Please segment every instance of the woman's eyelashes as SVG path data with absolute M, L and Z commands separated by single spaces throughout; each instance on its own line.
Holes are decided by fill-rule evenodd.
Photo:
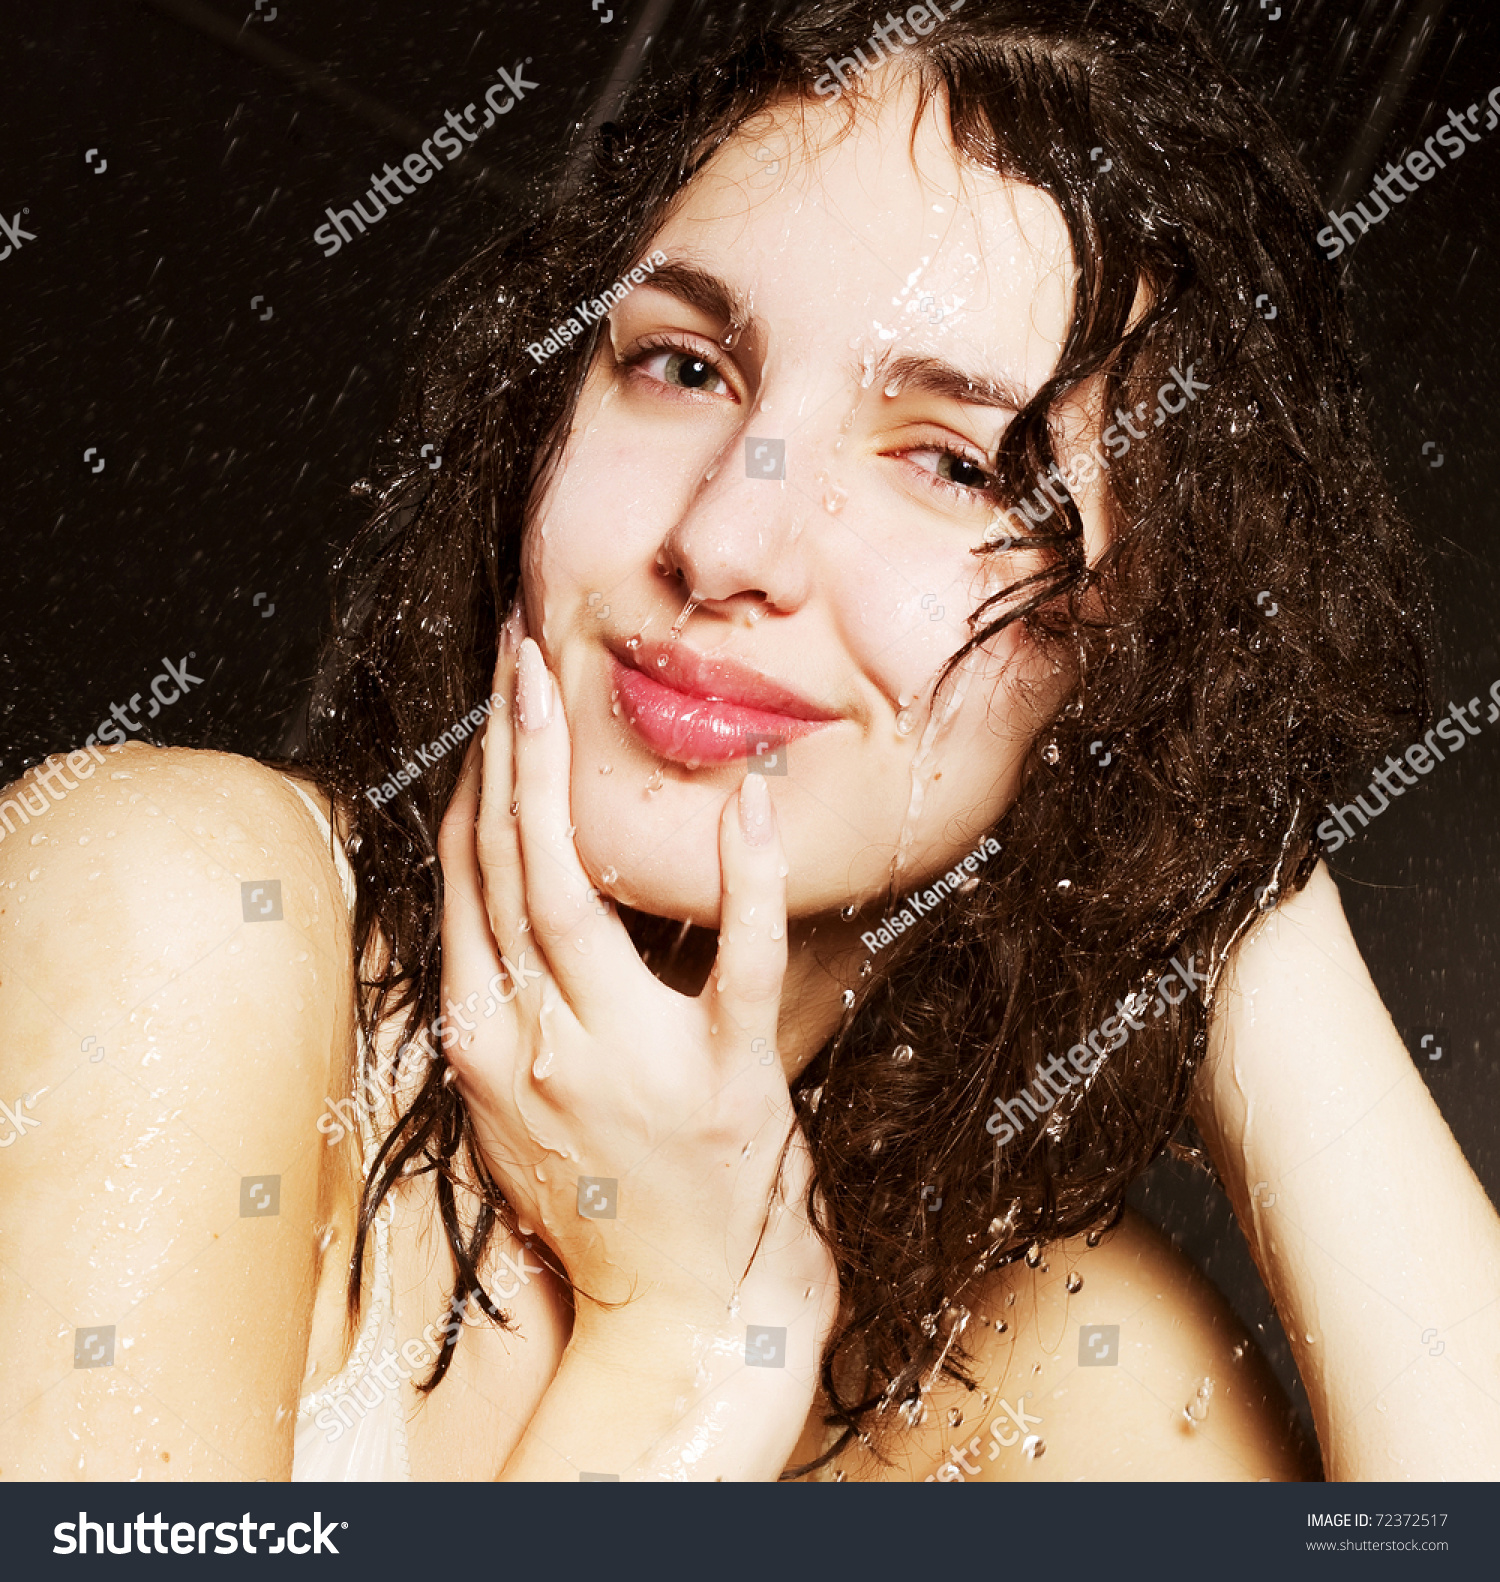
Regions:
M 706 344 L 689 337 L 647 338 L 621 358 L 621 366 L 629 377 L 644 383 L 686 393 L 724 399 L 739 400 L 738 394 L 716 357 L 710 353 Z
M 905 448 L 892 454 L 924 475 L 927 487 L 941 496 L 963 502 L 993 505 L 996 501 L 997 484 L 986 457 L 974 452 L 944 444 L 924 444 Z

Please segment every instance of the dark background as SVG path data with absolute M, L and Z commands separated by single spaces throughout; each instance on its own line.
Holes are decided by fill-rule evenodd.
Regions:
M 275 752 L 296 718 L 328 619 L 330 565 L 363 519 L 350 493 L 396 403 L 404 331 L 425 295 L 512 217 L 525 182 L 559 177 L 578 127 L 601 117 L 644 54 L 688 56 L 770 7 L 644 0 L 364 0 L 351 7 L 301 0 L 51 0 L 46 10 L 7 6 L 0 22 L 7 85 L 0 99 L 0 212 L 36 235 L 0 264 L 4 418 L 0 433 L 0 784 L 50 751 L 75 746 L 163 667 L 191 651 L 204 684 L 151 723 L 159 741 L 251 753 Z M 1439 705 L 1484 694 L 1499 675 L 1495 410 L 1500 324 L 1496 240 L 1500 129 L 1483 133 L 1478 144 L 1423 186 L 1341 259 L 1364 359 L 1371 414 L 1390 476 L 1425 545 L 1440 623 Z M 1497 1010 L 1488 991 L 1496 955 L 1498 723 L 1393 806 L 1333 863 L 1370 969 L 1412 1050 L 1433 1030 L 1442 1058 L 1419 1062 L 1472 1165 L 1500 1197 Z M 1198 7 L 1225 55 L 1286 130 L 1328 200 L 1363 198 L 1373 173 L 1500 84 L 1500 17 L 1490 0 L 1368 0 L 1361 5 L 1242 0 Z M 345 207 L 442 120 L 527 57 L 537 89 L 454 164 L 329 260 L 310 238 L 328 206 Z M 1230 1294 L 1301 1401 L 1285 1347 L 1221 1194 L 1185 1166 L 1164 1163 L 1133 1194 Z

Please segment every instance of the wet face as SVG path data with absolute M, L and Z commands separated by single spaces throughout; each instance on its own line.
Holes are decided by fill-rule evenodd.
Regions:
M 847 106 L 784 106 L 745 129 L 688 188 L 649 248 L 667 259 L 611 313 L 553 484 L 534 514 L 524 566 L 528 615 L 560 686 L 574 741 L 573 810 L 582 857 L 609 894 L 652 912 L 714 925 L 720 905 L 717 815 L 760 747 L 774 756 L 768 779 L 788 856 L 790 915 L 803 919 L 855 906 L 877 912 L 893 884 L 902 892 L 968 854 L 1014 796 L 1023 755 L 1066 682 L 1015 627 L 970 657 L 941 689 L 935 686 L 979 602 L 1026 569 L 1026 554 L 975 555 L 1000 518 L 987 462 L 1017 409 L 1053 371 L 1068 324 L 1073 264 L 1065 226 L 1051 197 L 968 164 L 951 149 L 940 104 L 916 118 L 915 90 L 889 79 L 849 123 Z M 1098 500 L 1080 499 L 1095 553 L 1103 534 Z

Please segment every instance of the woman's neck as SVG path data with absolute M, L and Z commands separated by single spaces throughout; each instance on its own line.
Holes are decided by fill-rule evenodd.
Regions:
M 837 1029 L 844 1012 L 844 992 L 857 986 L 859 968 L 867 954 L 854 924 L 836 916 L 822 916 L 788 924 L 788 964 L 782 997 L 778 1042 L 784 1068 L 790 1080 L 806 1066 Z M 696 996 L 705 986 L 717 955 L 717 935 L 713 930 L 621 907 L 621 915 L 644 962 L 662 983 L 683 995 Z

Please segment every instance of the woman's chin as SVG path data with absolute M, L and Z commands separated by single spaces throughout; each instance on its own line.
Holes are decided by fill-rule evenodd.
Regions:
M 650 915 L 717 929 L 720 910 L 720 867 L 716 841 L 707 844 L 698 829 L 659 832 L 659 845 L 642 838 L 647 832 L 623 819 L 618 827 L 607 817 L 586 822 L 579 816 L 576 843 L 583 865 L 600 892 L 619 904 Z M 709 826 L 716 838 L 716 821 Z

